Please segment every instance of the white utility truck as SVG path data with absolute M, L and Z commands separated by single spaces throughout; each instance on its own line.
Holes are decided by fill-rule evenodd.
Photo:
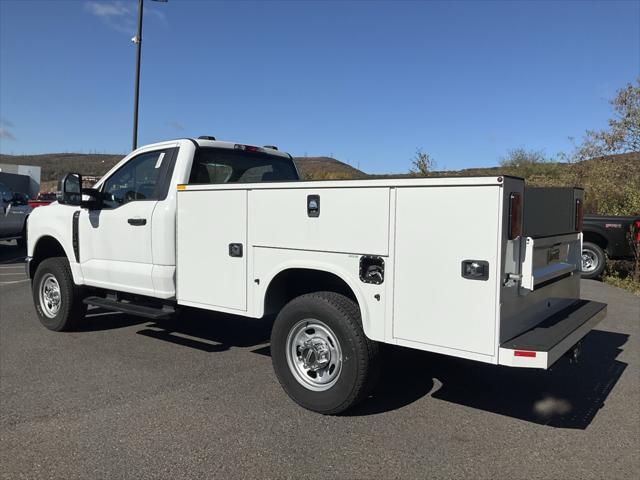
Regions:
M 112 169 L 91 189 L 83 189 L 79 173 L 64 175 L 57 204 L 34 210 L 29 219 L 27 269 L 39 318 L 46 328 L 57 331 L 70 330 L 82 323 L 88 304 L 158 320 L 190 307 L 256 318 L 276 314 L 271 337 L 271 356 L 277 377 L 288 395 L 303 407 L 326 414 L 340 413 L 365 397 L 372 387 L 379 367 L 378 343 L 398 345 L 498 365 L 547 369 L 564 354 L 576 355 L 579 342 L 606 313 L 605 304 L 580 300 L 582 189 L 565 189 L 557 195 L 528 195 L 522 179 L 506 176 L 329 181 L 300 181 L 292 157 L 272 146 L 258 147 L 201 137 L 158 143 L 135 150 Z

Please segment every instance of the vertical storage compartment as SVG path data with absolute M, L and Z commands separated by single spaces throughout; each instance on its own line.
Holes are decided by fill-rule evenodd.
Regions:
M 426 350 L 451 349 L 489 356 L 496 355 L 495 330 L 496 326 L 498 255 L 500 248 L 500 224 L 502 217 L 500 209 L 502 190 L 499 185 L 491 186 L 397 188 L 395 247 L 396 254 L 393 320 L 393 336 L 398 339 L 431 345 L 436 348 L 420 347 Z M 487 266 L 486 276 L 470 277 L 464 267 L 465 261 Z
M 247 311 L 247 190 L 211 190 L 209 191 L 178 191 L 176 240 L 177 250 L 177 298 L 180 303 L 205 308 L 217 308 Z

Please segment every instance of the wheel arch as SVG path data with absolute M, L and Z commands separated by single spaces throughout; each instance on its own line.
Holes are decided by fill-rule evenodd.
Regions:
M 606 251 L 608 247 L 608 241 L 606 237 L 601 233 L 596 231 L 591 230 L 589 231 L 583 231 L 583 241 L 593 243 L 597 245 L 601 248 Z
M 60 241 L 53 236 L 49 235 L 41 235 L 34 243 L 32 259 L 29 264 L 29 275 L 32 279 L 37 268 L 42 261 L 48 258 L 55 257 L 66 257 L 68 260 L 70 257 Z M 72 268 L 72 272 L 75 278 L 74 268 Z
M 355 301 L 360 311 L 363 329 L 368 337 L 371 330 L 369 314 L 364 295 L 358 287 L 356 281 L 338 267 L 333 266 L 309 264 L 288 264 L 282 266 L 271 273 L 265 282 L 267 287 L 262 290 L 263 294 L 258 300 L 258 306 L 263 314 L 271 314 L 276 313 L 289 301 L 301 295 L 321 291 L 330 291 L 341 294 Z

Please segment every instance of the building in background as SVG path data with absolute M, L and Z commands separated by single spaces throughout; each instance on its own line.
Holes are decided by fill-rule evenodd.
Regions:
M 22 165 L 4 164 L 0 164 L 0 183 L 2 183 L 15 192 L 25 193 L 31 198 L 35 198 L 38 194 L 40 190 L 41 176 L 41 168 L 38 166 Z

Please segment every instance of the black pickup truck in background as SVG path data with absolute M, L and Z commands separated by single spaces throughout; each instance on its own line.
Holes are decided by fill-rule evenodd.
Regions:
M 604 271 L 607 259 L 633 259 L 633 243 L 640 243 L 640 216 L 618 216 L 584 215 L 583 226 L 582 271 L 582 278 L 598 278 Z
M 582 265 L 582 277 L 591 279 L 600 277 L 604 271 L 607 259 L 618 260 L 632 260 L 634 256 L 634 249 L 640 248 L 640 216 L 607 216 L 586 214 L 582 215 L 584 192 L 582 188 L 560 187 L 526 187 L 525 192 L 525 199 L 523 219 L 523 233 L 527 236 L 544 236 L 557 232 L 564 232 L 568 233 L 583 230 Z M 549 211 L 554 211 L 556 215 L 546 215 Z M 536 207 L 528 208 L 528 204 Z

